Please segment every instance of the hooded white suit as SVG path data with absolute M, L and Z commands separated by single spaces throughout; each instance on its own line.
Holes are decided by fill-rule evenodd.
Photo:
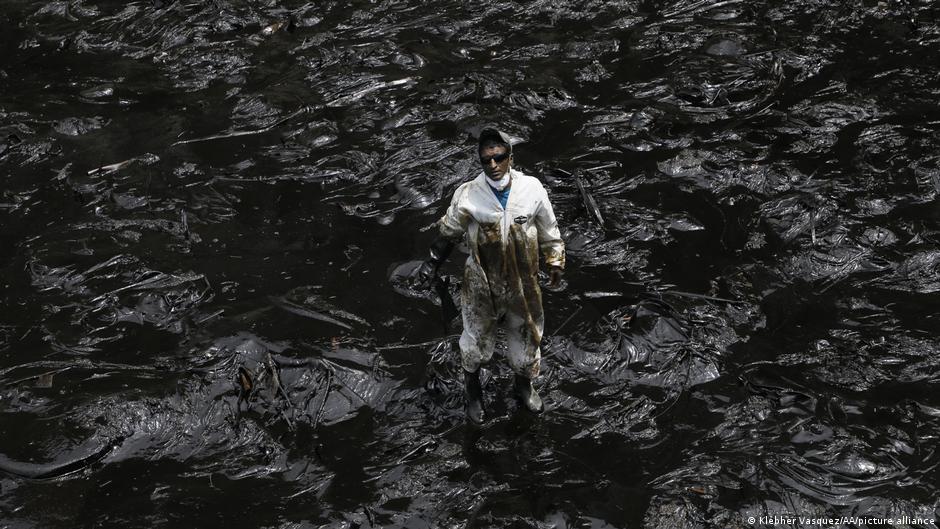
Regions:
M 537 179 L 511 169 L 511 186 L 507 205 L 504 210 L 483 173 L 456 189 L 449 208 L 438 224 L 442 236 L 455 239 L 465 235 L 470 254 L 466 261 L 461 296 L 464 329 L 460 341 L 463 369 L 473 372 L 491 358 L 494 349 L 497 324 L 501 325 L 507 333 L 509 363 L 516 373 L 531 379 L 538 375 L 540 359 L 539 347 L 544 326 L 541 293 L 538 283 L 539 251 L 544 254 L 547 265 L 564 268 L 565 253 L 556 218 L 544 187 Z

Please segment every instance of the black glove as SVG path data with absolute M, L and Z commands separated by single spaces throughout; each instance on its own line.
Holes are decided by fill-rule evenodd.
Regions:
M 434 278 L 437 277 L 438 271 L 440 267 L 452 251 L 455 244 L 453 240 L 439 236 L 432 244 L 430 248 L 430 256 L 416 269 L 415 276 L 417 285 L 422 288 L 430 288 Z
M 414 280 L 415 286 L 424 289 L 430 288 L 434 278 L 437 276 L 439 265 L 434 264 L 430 259 L 423 262 L 414 272 Z
M 556 288 L 560 287 L 561 282 L 563 274 L 563 269 L 559 267 L 555 266 L 549 266 L 549 274 L 550 278 L 549 285 L 550 288 Z

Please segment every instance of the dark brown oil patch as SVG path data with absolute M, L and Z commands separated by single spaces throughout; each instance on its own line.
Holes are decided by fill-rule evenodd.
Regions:
M 541 340 L 540 323 L 543 319 L 541 291 L 538 285 L 538 245 L 527 239 L 523 227 L 518 225 L 511 225 L 507 251 L 507 257 L 510 262 L 510 273 L 507 279 L 515 286 L 513 300 L 519 307 L 518 313 L 524 316 L 528 327 L 532 342 L 537 347 Z
M 488 279 L 489 288 L 493 297 L 497 299 L 505 298 L 507 287 L 505 280 L 506 274 L 506 265 L 504 245 L 502 240 L 500 222 L 485 224 L 481 224 L 478 236 L 477 247 L 481 265 Z

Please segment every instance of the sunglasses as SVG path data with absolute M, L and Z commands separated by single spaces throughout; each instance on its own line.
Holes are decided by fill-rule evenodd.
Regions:
M 485 166 L 490 165 L 490 161 L 494 161 L 498 163 L 501 163 L 511 156 L 511 152 L 506 152 L 501 154 L 490 156 L 492 157 L 480 157 L 480 163 Z

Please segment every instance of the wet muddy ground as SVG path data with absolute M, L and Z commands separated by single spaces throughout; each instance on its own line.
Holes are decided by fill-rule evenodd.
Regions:
M 940 201 L 940 8 L 924 0 L 430 2 L 28 1 L 0 1 L 0 297 L 0 527 L 663 528 L 754 527 L 766 516 L 937 517 L 940 414 Z M 441 215 L 456 185 L 476 174 L 473 134 L 494 123 L 518 138 L 515 166 L 545 182 L 569 248 L 565 289 L 545 293 L 546 335 L 540 390 L 549 409 L 538 419 L 521 412 L 510 396 L 511 374 L 499 353 L 483 378 L 494 420 L 479 430 L 464 424 L 456 337 L 460 320 L 445 322 L 437 293 L 413 290 L 403 279 L 434 237 L 427 227 Z M 445 271 L 455 295 L 462 257 L 454 256 Z

